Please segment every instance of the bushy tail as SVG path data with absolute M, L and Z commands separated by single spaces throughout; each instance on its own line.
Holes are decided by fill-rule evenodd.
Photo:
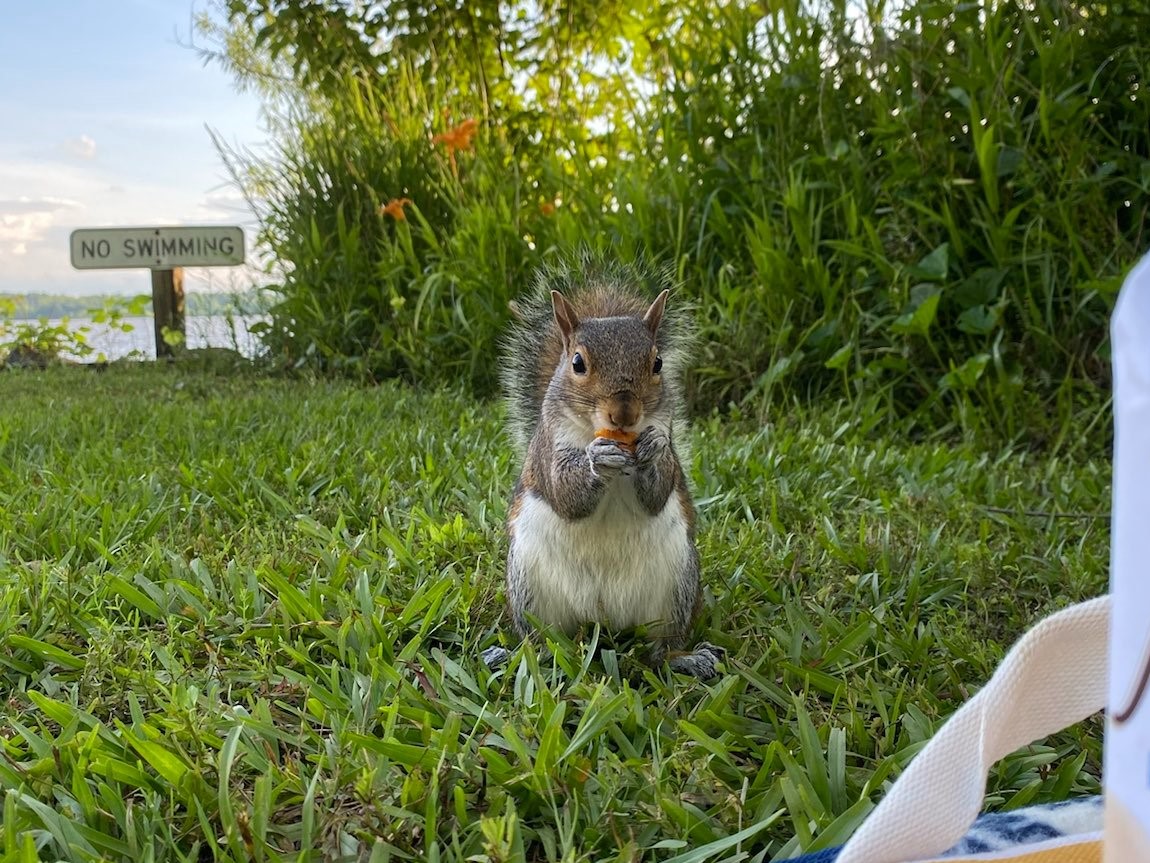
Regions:
M 653 267 L 643 262 L 625 264 L 585 252 L 573 258 L 541 269 L 526 296 L 512 303 L 513 320 L 503 340 L 501 379 L 507 403 L 509 426 L 517 448 L 524 453 L 539 422 L 544 395 L 562 356 L 562 340 L 554 318 L 550 291 L 557 290 L 567 298 L 581 318 L 642 316 L 662 289 L 675 287 L 671 269 Z M 691 310 L 682 297 L 672 291 L 658 334 L 659 351 L 663 358 L 663 384 L 677 394 L 674 401 L 681 410 L 683 405 L 681 377 L 692 340 Z M 685 429 L 685 421 L 678 421 L 676 427 Z

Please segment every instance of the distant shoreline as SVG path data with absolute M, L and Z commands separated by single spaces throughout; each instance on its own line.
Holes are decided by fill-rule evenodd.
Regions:
M 125 359 L 154 360 L 156 353 L 153 315 L 134 314 L 122 317 L 115 325 L 97 322 L 82 314 L 69 317 L 67 327 L 68 331 L 81 332 L 91 353 L 85 356 L 78 356 L 68 352 L 66 345 L 59 356 L 64 359 L 84 364 Z M 185 346 L 192 349 L 207 348 L 224 348 L 234 350 L 249 358 L 257 356 L 263 350 L 259 336 L 248 329 L 252 324 L 268 322 L 267 315 L 248 315 L 234 313 L 229 315 L 187 315 L 185 319 Z M 62 323 L 62 318 L 51 317 L 46 319 L 50 327 Z M 0 336 L 2 336 L 5 321 L 0 318 Z
M 89 317 L 94 310 L 135 305 L 132 315 L 144 314 L 150 316 L 150 294 L 123 295 L 98 294 L 77 296 L 40 293 L 0 294 L 0 320 L 37 320 L 44 317 L 52 319 L 82 317 Z M 270 305 L 266 290 L 252 289 L 235 293 L 212 293 L 188 291 L 185 297 L 185 314 L 190 317 L 209 317 L 233 315 L 257 315 L 266 314 Z

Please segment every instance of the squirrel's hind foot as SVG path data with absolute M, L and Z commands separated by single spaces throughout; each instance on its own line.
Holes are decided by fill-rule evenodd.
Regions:
M 721 648 L 706 642 L 699 642 L 691 652 L 672 655 L 667 661 L 673 671 L 693 676 L 701 680 L 707 680 L 717 676 L 717 667 L 725 655 L 725 651 Z
M 494 645 L 485 649 L 480 653 L 480 657 L 489 670 L 494 670 L 503 666 L 510 659 L 512 651 L 502 646 Z

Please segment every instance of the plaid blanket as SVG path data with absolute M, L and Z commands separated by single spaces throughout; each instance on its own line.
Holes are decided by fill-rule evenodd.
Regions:
M 959 863 L 964 860 L 996 860 L 1035 863 L 1075 863 L 1101 860 L 1100 836 L 1103 818 L 1102 796 L 1091 796 L 1054 804 L 1031 806 L 1007 812 L 988 813 L 979 817 L 959 842 L 937 859 L 946 863 Z M 836 863 L 840 849 L 833 848 L 792 859 L 792 863 Z

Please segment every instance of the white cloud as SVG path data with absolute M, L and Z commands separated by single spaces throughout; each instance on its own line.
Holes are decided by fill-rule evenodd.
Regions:
M 9 215 L 51 212 L 62 209 L 80 208 L 82 205 L 70 199 L 47 196 L 39 198 L 22 197 L 6 200 L 0 199 L 0 217 Z
M 69 153 L 74 156 L 83 159 L 91 159 L 95 158 L 97 146 L 95 140 L 86 134 L 82 134 L 77 138 L 71 140 L 66 144 L 66 148 Z
M 48 231 L 54 225 L 57 211 L 81 207 L 78 203 L 67 199 L 50 197 L 36 199 L 23 197 L 10 200 L 0 200 L 0 257 L 27 255 L 29 244 L 42 243 Z
M 207 196 L 197 204 L 197 216 L 207 220 L 225 220 L 231 222 L 244 222 L 252 220 L 253 214 L 248 201 L 242 193 L 234 191 L 217 191 Z
M 10 255 L 23 255 L 27 253 L 27 243 L 40 241 L 53 222 L 52 213 L 38 212 L 35 213 L 0 214 L 0 258 Z

